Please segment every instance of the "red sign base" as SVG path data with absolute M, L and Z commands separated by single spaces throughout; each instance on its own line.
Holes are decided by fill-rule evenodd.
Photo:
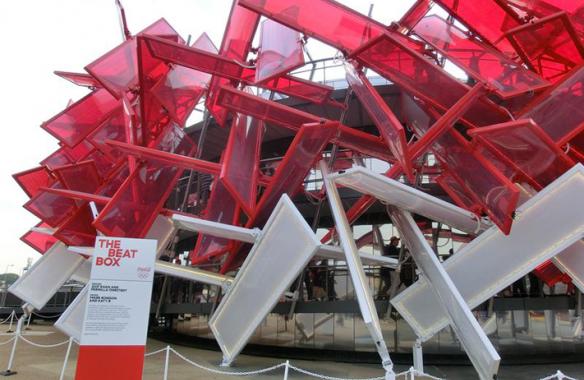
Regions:
M 77 363 L 75 380 L 141 380 L 142 376 L 145 350 L 145 346 L 80 346 Z

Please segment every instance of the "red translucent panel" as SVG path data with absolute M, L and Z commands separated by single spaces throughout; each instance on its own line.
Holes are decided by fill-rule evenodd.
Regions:
M 208 204 L 202 216 L 207 220 L 214 221 L 226 224 L 236 224 L 239 216 L 237 203 L 225 186 L 222 180 L 216 179 L 213 184 Z M 228 239 L 211 236 L 212 235 L 199 234 L 194 250 L 191 253 L 191 263 L 199 263 L 205 261 L 215 256 L 226 253 L 230 244 Z
M 571 282 L 571 278 L 560 270 L 550 261 L 547 261 L 534 269 L 533 273 L 540 279 L 546 283 L 550 287 L 555 285 L 560 282 L 569 283 Z
M 67 218 L 73 214 L 76 210 L 77 206 L 74 200 L 56 194 L 52 194 L 46 191 L 40 191 L 24 205 L 24 208 L 52 227 L 56 227 L 62 223 Z M 49 188 L 63 189 L 63 186 L 58 183 L 56 183 Z
M 574 148 L 579 150 L 580 151 L 584 151 L 584 122 L 579 128 L 579 133 L 576 134 L 569 142 L 569 144 L 570 148 Z
M 540 189 L 548 185 L 573 166 L 574 162 L 560 149 L 553 142 L 540 127 L 531 120 L 519 120 L 503 124 L 473 130 L 468 133 L 475 138 L 488 149 L 496 153 L 503 154 L 526 175 L 538 184 Z
M 336 135 L 332 137 L 331 142 L 363 154 L 369 156 L 393 163 L 397 160 L 391 153 L 383 139 L 373 135 L 341 124 Z
M 74 163 L 85 159 L 90 153 L 94 151 L 94 147 L 90 143 L 84 140 L 73 148 L 65 147 L 65 154 L 70 158 L 72 163 Z
M 219 53 L 222 56 L 227 59 L 245 63 L 250 50 L 252 41 L 260 18 L 260 15 L 238 5 L 239 2 L 234 1 L 232 7 L 227 23 Z M 230 85 L 229 81 L 223 78 L 213 77 L 209 87 L 206 103 L 207 108 L 219 125 L 224 126 L 226 121 L 227 111 L 216 104 L 216 96 L 221 86 Z
M 136 40 L 137 39 L 133 38 L 124 42 L 100 58 L 86 66 L 85 70 L 98 80 L 108 91 L 118 99 L 122 97 L 126 91 L 133 89 L 137 89 L 138 85 L 137 71 Z
M 584 164 L 584 149 L 579 149 L 572 147 L 571 147 L 568 152 L 568 154 L 574 161 L 579 162 Z
M 92 225 L 93 217 L 89 204 L 85 203 L 83 206 L 78 208 L 76 212 L 60 225 L 53 235 L 68 246 L 94 246 L 95 243 L 96 231 Z
M 84 201 L 77 210 L 77 211 L 62 223 L 54 234 L 58 238 L 65 243 L 69 245 L 88 246 L 93 246 L 96 234 L 96 230 L 93 226 L 93 215 L 88 204 Z M 85 200 L 93 200 L 99 204 L 104 203 L 98 201 L 99 197 L 104 198 L 111 197 L 121 185 L 128 175 L 128 171 L 127 164 L 118 166 L 108 179 L 100 188 L 95 190 L 95 195 L 91 194 L 95 200 L 88 196 Z M 81 194 L 90 194 L 86 193 L 78 193 Z
M 514 29 L 508 32 L 507 36 L 514 45 L 520 54 L 526 62 L 530 62 L 531 66 L 545 77 L 552 79 L 570 68 L 575 66 L 583 61 L 584 53 L 584 47 L 580 39 L 577 35 L 570 21 L 564 13 L 560 13 Z
M 184 39 L 180 36 L 176 30 L 163 18 L 161 18 L 146 28 L 142 30 L 139 34 L 145 34 L 152 35 L 167 39 L 183 44 L 185 43 Z
M 508 58 L 497 50 L 488 46 L 469 36 L 460 29 L 437 16 L 433 15 L 422 19 L 412 31 L 440 52 L 449 59 L 460 66 L 471 76 L 480 81 L 491 84 L 500 97 L 511 97 L 529 91 L 536 91 L 549 86 L 549 82 L 542 79 L 537 75 Z
M 19 239 L 40 253 L 43 254 L 49 249 L 57 242 L 56 238 L 50 235 L 39 232 L 34 231 L 30 230 Z M 51 228 L 48 224 L 42 222 L 34 226 L 40 228 Z
M 480 36 L 485 40 L 495 45 L 501 50 L 506 53 L 512 53 L 513 49 L 510 45 L 508 41 L 503 38 L 504 33 L 508 30 L 522 24 L 517 15 L 509 6 L 505 5 L 503 1 L 493 0 L 434 0 L 436 2 L 476 34 Z
M 554 142 L 561 145 L 567 142 L 584 122 L 584 77 L 584 67 L 580 67 L 567 76 L 564 81 L 557 84 L 556 87 L 542 94 L 539 101 L 526 112 L 521 115 L 521 118 L 531 118 L 551 137 Z
M 88 155 L 87 155 L 85 159 L 93 162 L 99 175 L 103 178 L 108 177 L 111 172 L 119 161 L 115 161 L 111 159 L 107 156 L 98 150 L 94 150 Z
M 66 153 L 67 147 L 61 147 L 40 162 L 40 164 L 50 169 L 56 167 L 68 164 L 73 162 L 72 160 Z
M 93 193 L 101 184 L 101 177 L 98 172 L 94 161 L 84 161 L 78 163 L 55 168 L 54 171 L 61 184 L 67 189 L 89 193 Z
M 68 107 L 63 111 L 46 122 L 42 124 L 42 128 L 51 134 L 63 143 L 70 147 L 77 145 L 103 121 L 107 117 L 119 107 L 120 103 L 105 89 L 98 89 Z
M 178 124 L 184 126 L 187 119 L 204 93 L 212 75 L 206 73 L 177 65 L 172 67 L 164 79 L 160 81 L 150 89 L 152 94 Z M 212 42 L 204 32 L 192 46 L 195 48 L 212 53 L 218 52 Z
M 54 181 L 46 167 L 41 166 L 17 173 L 12 175 L 15 181 L 16 181 L 29 197 L 32 197 L 38 193 L 40 187 L 48 187 Z
M 122 108 L 121 108 L 103 122 L 98 128 L 87 137 L 87 140 L 91 142 L 96 148 L 105 154 L 115 159 L 121 156 L 117 151 L 105 143 L 107 140 L 120 141 L 124 142 L 127 141 L 125 122 L 124 114 Z
M 396 34 L 386 34 L 355 52 L 355 58 L 364 65 L 369 67 L 400 86 L 405 91 L 444 111 L 450 108 L 469 91 L 469 87 L 453 77 L 440 67 L 432 63 L 427 59 L 406 45 L 401 37 L 396 38 Z M 488 125 L 507 121 L 509 117 L 505 111 L 486 98 L 482 98 L 475 103 L 464 116 L 464 120 L 474 126 Z
M 260 82 L 277 77 L 288 72 L 304 65 L 304 57 L 301 37 L 300 33 L 277 22 L 268 19 L 263 21 L 261 27 L 260 44 L 256 66 L 255 81 Z
M 223 36 L 222 43 L 219 50 L 220 55 L 230 59 L 234 59 L 240 62 L 246 62 L 248 54 L 250 50 L 252 41 L 259 21 L 260 16 L 256 13 L 242 7 L 237 2 L 233 2 L 231 10 Z
M 125 143 L 116 142 L 112 142 L 107 143 L 113 146 L 117 150 L 128 153 L 133 156 L 145 160 L 154 160 L 158 162 L 186 169 L 194 170 L 203 173 L 215 175 L 220 173 L 221 165 L 217 163 L 209 161 L 194 158 L 178 154 L 169 153 L 156 149 L 148 148 Z
M 169 114 L 171 118 L 180 125 L 184 126 L 187 119 L 203 95 L 206 89 L 206 84 L 202 79 L 208 75 L 182 66 L 175 66 L 167 75 L 164 79 L 158 82 L 151 90 L 152 94 Z
M 125 237 L 144 237 L 177 181 L 182 171 L 175 166 L 160 163 L 154 160 L 149 160 L 136 168 L 118 190 L 94 222 L 95 227 L 107 235 Z M 175 125 L 169 125 L 161 135 L 155 145 L 155 149 L 185 155 L 191 155 L 195 149 L 195 145 L 185 133 Z
M 395 115 L 384 100 L 362 72 L 358 72 L 352 64 L 346 64 L 346 79 L 373 121 L 394 156 L 398 161 L 411 181 L 415 181 L 411 162 L 408 152 L 406 137 L 403 127 Z
M 196 41 L 191 44 L 191 47 L 204 51 L 211 53 L 218 54 L 218 49 L 208 35 L 204 32 L 197 39 Z
M 138 73 L 137 46 L 136 38 L 133 38 L 124 42 L 112 50 L 85 67 L 85 70 L 95 78 L 118 99 L 122 97 L 127 90 L 136 90 L 139 84 Z M 160 19 L 153 24 L 142 31 L 143 34 L 148 34 L 165 38 L 178 42 L 183 41 L 170 25 L 164 19 Z
M 459 178 L 463 187 L 473 199 L 479 200 L 484 209 L 494 223 L 507 235 L 510 231 L 512 220 L 512 216 L 517 204 L 519 193 L 517 188 L 485 158 L 473 150 L 469 143 L 458 131 L 451 129 L 441 135 L 433 141 L 431 149 L 438 159 L 453 173 Z M 422 136 L 428 132 L 428 125 L 412 123 L 411 127 L 418 136 Z
M 189 47 L 170 42 L 165 40 L 152 37 L 145 36 L 143 37 L 151 51 L 152 55 L 162 60 L 187 67 L 195 70 L 199 70 L 203 72 L 221 76 L 234 80 L 240 80 L 243 71 L 243 67 L 232 60 L 220 56 L 215 53 L 199 49 L 197 46 Z
M 114 168 L 104 183 L 96 192 L 99 196 L 112 197 L 126 180 L 130 173 L 130 171 L 127 160 L 123 161 Z
M 256 212 L 254 216 L 247 224 L 248 227 L 261 227 L 266 221 L 282 195 L 286 194 L 292 197 L 302 188 L 303 182 L 310 170 L 322 156 L 321 153 L 337 130 L 338 126 L 337 121 L 324 124 L 312 124 L 303 126 L 295 137 L 282 160 L 278 166 L 274 175 L 268 186 L 265 190 L 257 206 Z
M 469 210 L 476 211 L 480 211 L 481 207 L 477 205 L 475 201 L 469 193 L 467 189 L 465 189 L 460 180 L 456 178 L 454 174 L 447 170 L 443 170 L 442 174 L 436 178 L 436 181 L 454 202 L 461 207 Z
M 75 73 L 59 71 L 55 71 L 54 73 L 59 76 L 75 84 L 80 86 L 93 87 L 101 87 L 100 83 L 93 77 L 91 75 L 83 73 Z
M 218 95 L 218 104 L 233 111 L 248 115 L 260 120 L 297 131 L 305 123 L 317 122 L 321 119 L 314 115 L 271 101 L 249 94 L 245 92 L 226 87 L 223 87 Z
M 484 206 L 485 210 L 493 222 L 506 234 L 510 232 L 512 221 L 512 216 L 517 204 L 519 193 L 515 186 L 485 159 L 472 151 L 464 138 L 454 131 L 450 132 L 437 139 L 433 150 L 435 154 L 440 156 L 459 177 L 465 186 Z
M 159 81 L 164 78 L 171 68 L 161 60 L 152 56 L 142 37 L 138 37 L 138 55 L 140 98 L 140 129 L 144 145 L 154 141 L 170 120 L 158 99 L 154 97 L 151 91 L 152 87 Z
M 270 90 L 301 99 L 307 100 L 319 104 L 328 103 L 334 106 L 339 106 L 329 99 L 333 89 L 332 87 L 324 85 L 288 75 L 284 75 L 273 79 L 269 79 L 261 84 L 257 84 L 257 86 L 262 87 Z M 243 74 L 245 83 L 252 84 L 248 81 L 251 78 L 252 70 L 246 69 Z
M 40 162 L 41 165 L 46 166 L 50 169 L 68 164 L 74 163 L 83 159 L 91 152 L 93 151 L 94 147 L 88 142 L 84 140 L 73 148 L 69 148 L 65 146 L 63 146 L 56 151 Z
M 251 116 L 257 119 L 293 130 L 298 131 L 301 125 L 308 123 L 326 122 L 326 120 L 311 114 L 237 90 L 225 87 L 222 88 L 218 98 L 218 104 L 236 112 Z M 338 134 L 331 141 L 344 147 L 358 151 L 362 153 L 388 161 L 394 161 L 395 159 L 389 152 L 385 143 L 379 138 L 370 134 L 341 125 L 338 129 Z
M 335 2 L 327 0 L 297 0 L 292 3 L 287 0 L 239 0 L 238 3 L 282 24 L 286 25 L 307 35 L 313 37 L 341 50 L 350 53 L 369 40 L 384 33 L 385 26 L 347 7 Z
M 261 146 L 264 126 L 263 122 L 241 114 L 237 114 L 232 123 L 229 137 L 226 148 L 220 177 L 226 187 L 233 197 L 240 205 L 247 215 L 251 215 L 255 207 L 257 192 L 259 169 L 260 150 Z
M 540 186 L 532 178 L 528 176 L 512 161 L 502 153 L 494 149 L 489 149 L 483 144 L 474 143 L 475 152 L 486 159 L 489 162 L 507 178 L 512 182 L 518 184 L 523 185 L 527 184 L 535 188 L 540 189 Z
M 243 83 L 269 89 L 284 94 L 320 104 L 331 101 L 328 99 L 334 88 L 287 75 L 265 81 L 264 83 L 254 84 L 255 78 L 255 68 L 245 68 L 231 60 L 196 48 L 190 48 L 159 39 L 144 37 L 152 53 L 156 57 L 168 62 L 184 66 L 194 70 L 198 70 L 235 81 L 242 81 Z M 219 86 L 215 90 L 211 89 L 208 91 L 220 91 Z
M 430 0 L 417 0 L 416 2 L 406 13 L 399 21 L 399 25 L 409 30 L 413 29 L 417 24 L 428 12 L 431 8 L 433 4 Z

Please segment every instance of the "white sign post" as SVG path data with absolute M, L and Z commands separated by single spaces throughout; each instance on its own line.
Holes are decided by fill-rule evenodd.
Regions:
M 155 240 L 105 237 L 98 237 L 96 241 L 88 290 L 84 321 L 81 337 L 79 357 L 77 365 L 76 380 L 108 379 L 141 379 L 142 375 L 144 348 L 145 349 L 157 243 Z

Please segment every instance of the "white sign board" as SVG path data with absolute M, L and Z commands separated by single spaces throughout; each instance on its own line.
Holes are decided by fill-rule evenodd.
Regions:
M 105 237 L 97 237 L 92 265 L 90 282 L 87 286 L 87 300 L 81 340 L 81 345 L 105 345 L 109 346 L 132 345 L 145 345 L 147 332 L 157 241 L 153 240 Z

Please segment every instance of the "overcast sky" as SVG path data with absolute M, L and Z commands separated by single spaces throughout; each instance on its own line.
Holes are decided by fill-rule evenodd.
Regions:
M 8 271 L 20 273 L 28 257 L 35 259 L 41 256 L 18 239 L 39 220 L 21 207 L 29 199 L 12 178 L 11 174 L 37 166 L 38 162 L 57 148 L 57 141 L 40 128 L 40 124 L 65 108 L 70 99 L 76 100 L 87 94 L 86 90 L 54 75 L 53 70 L 83 72 L 83 67 L 114 47 L 122 41 L 115 0 L 24 0 L 13 1 L 3 0 L 0 4 L 0 31 L 2 51 L 0 66 L 2 95 L 1 99 L 3 142 L 0 156 L 0 273 L 4 273 L 8 265 L 13 265 Z M 163 16 L 185 38 L 190 34 L 195 39 L 204 31 L 219 47 L 231 5 L 231 0 L 123 0 L 130 31 L 135 33 Z M 350 0 L 341 2 L 366 15 L 370 4 L 374 4 L 373 17 L 385 24 L 400 18 L 414 0 Z M 309 46 L 318 54 L 329 54 L 331 50 L 321 49 L 313 44 Z

